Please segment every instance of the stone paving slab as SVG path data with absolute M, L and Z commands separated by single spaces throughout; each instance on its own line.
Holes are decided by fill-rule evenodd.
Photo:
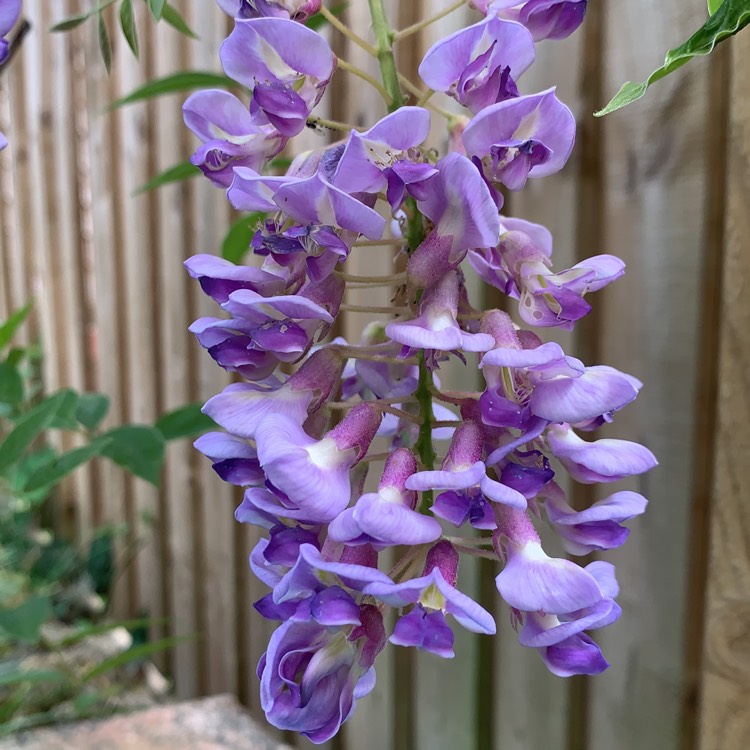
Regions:
M 121 715 L 103 720 L 82 722 L 25 732 L 0 740 L 0 750 L 291 750 L 288 746 L 280 744 L 255 722 L 233 695 L 221 695 L 200 700 L 164 705 L 126 715 Z

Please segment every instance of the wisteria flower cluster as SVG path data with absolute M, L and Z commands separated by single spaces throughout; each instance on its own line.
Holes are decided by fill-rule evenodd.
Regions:
M 409 105 L 402 92 L 420 89 L 397 75 L 381 0 L 370 0 L 384 93 L 391 113 L 364 131 L 312 116 L 336 69 L 367 75 L 335 57 L 325 39 L 304 24 L 320 0 L 218 0 L 237 20 L 220 53 L 225 72 L 249 91 L 249 103 L 221 90 L 196 92 L 184 105 L 185 123 L 202 142 L 192 160 L 239 210 L 266 214 L 251 243 L 259 263 L 239 266 L 210 255 L 195 255 L 185 265 L 224 314 L 196 321 L 190 329 L 216 362 L 239 378 L 203 408 L 224 431 L 208 433 L 195 443 L 223 480 L 246 489 L 235 518 L 268 530 L 249 558 L 253 572 L 272 590 L 254 605 L 263 617 L 280 622 L 258 667 L 263 708 L 271 724 L 322 743 L 334 735 L 375 683 L 374 665 L 386 642 L 453 657 L 454 622 L 475 633 L 495 634 L 494 616 L 456 587 L 460 559 L 467 554 L 493 558 L 502 568 L 495 580 L 523 645 L 535 649 L 552 672 L 561 676 L 601 673 L 608 665 L 588 631 L 606 626 L 620 616 L 614 568 L 604 561 L 582 564 L 548 555 L 540 543 L 539 524 L 549 524 L 570 556 L 617 548 L 629 536 L 622 523 L 644 512 L 647 500 L 633 491 L 614 492 L 585 509 L 573 509 L 556 479 L 553 459 L 578 483 L 606 484 L 647 471 L 657 464 L 649 449 L 629 441 L 584 438 L 637 396 L 641 382 L 608 366 L 588 366 L 537 334 L 549 326 L 568 330 L 591 309 L 585 297 L 621 276 L 625 265 L 614 256 L 598 255 L 562 271 L 552 270 L 552 237 L 543 226 L 502 215 L 503 192 L 562 169 L 572 152 L 576 121 L 554 91 L 522 93 L 519 79 L 534 60 L 536 42 L 566 37 L 582 23 L 587 0 L 469 0 L 485 19 L 440 41 L 428 51 L 418 71 L 427 89 Z M 346 273 L 349 255 L 376 250 L 378 241 L 402 250 L 383 309 L 392 319 L 369 323 L 357 344 L 332 336 L 347 287 L 384 286 L 384 279 Z M 297 157 L 283 176 L 265 168 L 308 124 L 341 131 L 341 141 Z M 506 311 L 476 309 L 468 298 L 466 273 L 474 273 L 516 301 L 521 328 Z M 439 366 L 453 356 L 479 368 L 486 384 L 482 392 L 446 392 L 440 384 Z M 424 144 L 439 117 L 446 117 L 449 151 L 441 156 Z M 436 91 L 456 100 L 467 114 L 457 116 L 430 102 Z M 393 239 L 382 240 L 390 221 Z

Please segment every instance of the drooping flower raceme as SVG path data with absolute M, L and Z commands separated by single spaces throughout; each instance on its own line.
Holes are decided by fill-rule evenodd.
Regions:
M 221 478 L 245 492 L 234 516 L 265 531 L 249 558 L 252 571 L 270 590 L 254 605 L 260 615 L 279 624 L 258 667 L 262 708 L 274 726 L 302 733 L 318 744 L 331 738 L 375 684 L 376 657 L 388 643 L 453 658 L 455 625 L 489 636 L 497 630 L 491 614 L 459 589 L 458 568 L 465 554 L 496 559 L 498 595 L 508 604 L 522 645 L 535 650 L 554 675 L 597 674 L 609 665 L 588 632 L 612 624 L 621 614 L 614 568 L 601 560 L 584 566 L 543 549 L 539 527 L 547 522 L 571 557 L 618 548 L 630 533 L 624 523 L 644 512 L 647 500 L 635 491 L 610 491 L 586 508 L 572 507 L 554 473 L 560 465 L 576 483 L 606 484 L 650 470 L 657 462 L 646 447 L 625 440 L 586 437 L 637 397 L 641 382 L 608 366 L 582 362 L 539 336 L 550 326 L 569 330 L 592 309 L 585 298 L 620 277 L 625 265 L 612 255 L 596 255 L 561 271 L 552 268 L 552 235 L 542 226 L 503 214 L 502 187 L 512 190 L 564 168 L 575 142 L 575 119 L 553 90 L 523 92 L 523 72 L 534 62 L 536 41 L 570 35 L 584 18 L 586 0 L 470 0 L 486 19 L 435 44 L 418 69 L 425 85 L 466 108 L 445 122 L 450 150 L 442 155 L 424 145 L 446 112 L 425 95 L 420 106 L 406 101 L 390 64 L 383 65 L 383 86 L 392 112 L 360 129 L 311 116 L 338 65 L 330 48 L 305 22 L 321 6 L 317 0 L 218 0 L 236 22 L 220 53 L 226 73 L 247 88 L 246 100 L 220 90 L 194 93 L 184 105 L 185 122 L 200 142 L 192 160 L 239 211 L 263 214 L 248 250 L 256 261 L 242 266 L 203 253 L 186 261 L 187 270 L 217 306 L 216 317 L 202 317 L 190 327 L 202 347 L 237 380 L 207 402 L 203 410 L 221 427 L 195 442 Z M 307 124 L 340 134 L 339 141 L 298 155 L 281 175 L 275 158 Z M 404 269 L 387 278 L 352 275 L 346 264 L 353 254 L 387 252 L 398 247 Z M 474 308 L 465 277 L 472 273 L 517 302 L 522 328 L 506 312 Z M 484 382 L 479 391 L 446 391 L 439 368 L 449 358 L 458 358 Z M 335 319 L 348 308 L 375 315 L 355 344 L 336 335 Z M 391 284 L 382 306 L 357 306 L 356 290 Z

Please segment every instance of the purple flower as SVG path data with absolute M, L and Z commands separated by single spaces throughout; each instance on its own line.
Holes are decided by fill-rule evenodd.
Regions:
M 485 334 L 474 334 L 463 331 L 457 322 L 458 306 L 458 279 L 455 272 L 450 272 L 434 285 L 426 290 L 420 303 L 418 318 L 406 321 L 397 320 L 388 324 L 385 330 L 388 337 L 409 349 L 427 349 L 437 351 L 486 351 L 492 347 L 492 338 Z
M 577 359 L 566 356 L 557 343 L 540 344 L 531 348 L 521 348 L 521 342 L 514 330 L 512 322 L 505 312 L 494 311 L 485 316 L 481 329 L 493 333 L 498 346 L 484 355 L 480 364 L 488 386 L 480 401 L 483 421 L 489 425 L 520 428 L 528 424 L 532 416 L 554 422 L 579 422 L 621 408 L 636 397 L 641 385 L 636 379 L 608 367 L 586 367 Z
M 496 633 L 496 626 L 491 614 L 470 598 L 455 588 L 458 554 L 450 543 L 443 541 L 432 547 L 428 554 L 423 577 L 399 583 L 373 583 L 365 587 L 364 592 L 392 606 L 401 608 L 413 604 L 418 605 L 412 612 L 397 623 L 390 640 L 397 645 L 418 647 L 445 658 L 453 658 L 453 635 L 445 620 L 445 614 L 450 613 L 463 627 L 472 632 L 491 634 Z
M 374 210 L 329 182 L 320 170 L 312 176 L 302 179 L 287 179 L 274 195 L 274 202 L 284 213 L 300 223 L 318 223 L 326 225 L 332 225 L 361 234 L 372 240 L 381 239 L 385 226 L 385 219 Z
M 244 166 L 260 171 L 266 162 L 285 148 L 286 139 L 274 126 L 250 114 L 243 104 L 232 94 L 219 90 L 204 90 L 191 95 L 183 104 L 183 115 L 186 126 L 204 143 L 191 157 L 191 162 L 200 168 L 204 175 L 221 186 L 227 187 L 232 183 L 234 166 Z
M 519 635 L 519 642 L 524 646 L 536 648 L 548 669 L 557 676 L 566 677 L 582 674 L 592 675 L 601 673 L 609 667 L 597 644 L 582 631 L 603 627 L 615 621 L 622 614 L 619 607 L 611 598 L 605 598 L 593 606 L 580 611 L 571 619 L 561 619 L 554 615 L 537 612 L 531 612 L 524 615 L 524 623 Z
M 562 39 L 572 34 L 583 22 L 587 6 L 587 0 L 527 0 L 523 3 L 516 0 L 469 0 L 470 4 L 483 12 L 518 21 L 528 28 L 537 42 L 546 39 Z
M 430 126 L 430 114 L 428 110 L 418 107 L 404 107 L 384 118 L 372 128 L 362 133 L 352 131 L 337 166 L 336 171 L 331 181 L 335 186 L 348 193 L 367 193 L 374 194 L 387 189 L 387 196 L 392 209 L 396 210 L 401 204 L 407 191 L 416 196 L 422 195 L 421 183 L 437 174 L 437 169 L 419 160 L 418 146 L 428 137 Z
M 371 583 L 390 583 L 390 578 L 375 567 L 342 561 L 330 561 L 325 559 L 315 545 L 307 543 L 298 547 L 298 556 L 287 565 L 290 569 L 274 586 L 273 599 L 278 604 L 288 601 L 306 599 L 327 585 L 343 583 L 342 584 L 359 592 Z M 266 554 L 268 561 L 274 563 Z
M 529 177 L 543 177 L 556 173 L 565 165 L 573 148 L 575 136 L 575 119 L 569 109 L 556 98 L 555 89 L 552 88 L 542 93 L 510 99 L 486 108 L 472 120 L 463 132 L 463 142 L 468 155 L 481 165 L 484 175 L 489 182 L 503 184 L 512 191 L 521 190 Z
M 408 266 L 409 284 L 415 288 L 424 288 L 437 282 L 450 271 L 458 266 L 470 248 L 496 245 L 500 230 L 500 221 L 495 200 L 475 167 L 466 157 L 454 153 L 447 156 L 437 163 L 438 174 L 423 185 L 423 195 L 417 200 L 419 209 L 433 223 L 434 228 L 410 258 Z
M 272 296 L 282 293 L 287 287 L 287 280 L 281 276 L 250 266 L 239 266 L 216 256 L 205 254 L 200 254 L 190 257 L 184 264 L 192 278 L 198 279 L 203 291 L 215 301 L 220 304 L 227 302 L 231 293 L 243 289 L 250 290 L 264 296 Z
M 0 0 L 0 66 L 6 61 L 9 55 L 9 45 L 5 38 L 16 23 L 20 15 L 22 6 L 22 0 Z M 0 151 L 4 148 L 7 142 L 0 132 Z
M 362 605 L 361 612 L 362 625 L 327 628 L 315 622 L 299 622 L 291 620 L 281 625 L 271 637 L 268 650 L 259 663 L 258 671 L 261 683 L 261 705 L 269 722 L 277 728 L 299 732 L 317 743 L 325 742 L 333 736 L 354 711 L 356 700 L 367 694 L 375 685 L 372 664 L 385 643 L 385 635 L 381 616 L 374 606 Z
M 478 423 L 471 421 L 464 421 L 456 429 L 448 452 L 440 471 L 424 471 L 413 474 L 406 481 L 406 488 L 414 490 L 447 490 L 460 492 L 464 497 L 467 516 L 471 516 L 472 508 L 476 506 L 476 498 L 480 495 L 496 503 L 500 503 L 522 509 L 526 508 L 526 500 L 521 493 L 490 478 L 485 463 L 481 460 L 482 450 L 482 433 Z M 440 505 L 438 511 L 445 507 Z
M 597 291 L 618 278 L 624 273 L 624 263 L 614 256 L 602 255 L 589 258 L 562 272 L 553 274 L 549 257 L 551 249 L 541 227 L 517 220 L 502 220 L 506 230 L 496 248 L 482 248 L 469 252 L 469 262 L 477 273 L 486 281 L 510 296 L 519 300 L 519 313 L 524 322 L 534 326 L 546 327 L 555 326 L 571 331 L 574 323 L 588 313 L 591 308 L 583 299 L 587 293 Z M 538 239 L 534 239 L 523 230 L 528 229 L 537 235 Z M 514 224 L 520 229 L 510 229 Z
M 415 510 L 417 494 L 406 489 L 406 483 L 417 467 L 416 460 L 412 452 L 405 448 L 399 448 L 390 455 L 387 461 L 376 493 L 366 493 L 359 498 L 354 506 L 343 511 L 329 526 L 329 535 L 332 540 L 349 544 L 360 544 L 371 543 L 377 548 L 396 545 L 416 545 L 434 541 L 441 536 L 441 528 L 437 522 Z
M 237 436 L 248 439 L 254 438 L 258 425 L 268 414 L 283 414 L 300 425 L 328 399 L 343 369 L 343 360 L 333 350 L 323 349 L 312 354 L 298 370 L 283 385 L 271 386 L 249 383 L 237 383 L 229 385 L 219 394 L 209 399 L 203 408 L 203 412 L 209 416 L 222 427 Z
M 526 512 L 498 505 L 495 510 L 498 527 L 495 534 L 506 556 L 506 565 L 496 579 L 496 585 L 501 596 L 512 608 L 525 612 L 541 612 L 558 615 L 571 613 L 596 604 L 604 597 L 595 578 L 588 572 L 576 564 L 567 560 L 549 557 L 543 550 L 538 536 L 529 517 Z
M 303 131 L 308 116 L 322 96 L 335 68 L 335 57 L 325 39 L 310 29 L 286 19 L 266 17 L 246 20 L 238 19 L 232 32 L 221 47 L 221 61 L 227 75 L 252 90 L 251 113 L 263 113 L 269 122 L 285 137 L 291 137 Z
M 315 440 L 305 433 L 298 421 L 284 414 L 270 414 L 254 429 L 259 460 L 269 482 L 285 496 L 285 502 L 309 519 L 318 522 L 330 522 L 348 506 L 351 496 L 349 470 L 363 457 L 379 426 L 381 415 L 368 404 L 360 404 L 352 409 L 344 420 L 320 440 Z
M 575 434 L 568 424 L 550 426 L 546 436 L 547 442 L 553 455 L 557 458 L 576 481 L 588 484 L 603 482 L 613 482 L 627 477 L 641 474 L 655 467 L 658 463 L 654 455 L 646 447 L 631 441 L 611 439 L 601 439 L 591 442 L 584 441 Z
M 263 483 L 264 477 L 260 467 L 255 449 L 250 443 L 236 436 L 220 432 L 209 432 L 198 438 L 194 443 L 194 447 L 208 457 L 212 462 L 212 467 L 224 481 L 239 486 L 259 485 Z
M 309 16 L 319 12 L 321 5 L 321 0 L 217 0 L 220 7 L 229 15 L 235 18 L 247 19 L 265 17 L 273 17 L 284 18 L 302 22 L 306 21 Z
M 490 105 L 519 95 L 514 81 L 533 63 L 535 56 L 535 45 L 530 33 L 520 24 L 488 16 L 484 21 L 458 31 L 433 45 L 426 54 L 419 68 L 420 77 L 431 89 L 448 93 L 476 114 Z
M 645 512 L 647 501 L 642 495 L 629 491 L 617 492 L 592 504 L 589 508 L 577 512 L 566 502 L 564 493 L 557 485 L 553 485 L 545 491 L 544 504 L 548 519 L 560 536 L 567 552 L 576 555 L 584 555 L 592 552 L 616 548 L 625 543 L 630 531 L 620 524 Z

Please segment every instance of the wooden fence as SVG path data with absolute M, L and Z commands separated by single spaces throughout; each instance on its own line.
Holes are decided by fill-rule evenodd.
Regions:
M 532 184 L 510 202 L 509 213 L 547 224 L 554 233 L 558 268 L 602 251 L 620 255 L 629 265 L 627 277 L 595 298 L 593 313 L 576 334 L 556 336 L 572 354 L 631 372 L 647 383 L 638 402 L 617 416 L 616 435 L 645 442 L 660 457 L 661 467 L 629 485 L 651 498 L 626 547 L 607 557 L 617 564 L 624 617 L 600 636 L 612 670 L 594 679 L 561 680 L 548 674 L 534 653 L 520 648 L 496 594 L 490 564 L 463 569 L 463 588 L 496 614 L 501 630 L 496 640 L 457 634 L 457 659 L 447 662 L 391 647 L 381 657 L 376 688 L 331 748 L 460 750 L 476 747 L 476 726 L 484 727 L 482 748 L 509 750 L 725 750 L 750 748 L 750 519 L 748 515 L 750 316 L 750 111 L 746 73 L 750 68 L 750 32 L 664 81 L 642 102 L 600 121 L 590 116 L 626 78 L 641 79 L 705 19 L 705 0 L 594 0 L 585 27 L 566 42 L 545 44 L 522 86 L 532 92 L 555 84 L 580 121 L 578 143 L 570 164 L 562 174 Z M 50 35 L 48 26 L 88 4 L 71 0 L 25 0 L 25 13 L 34 27 L 0 86 L 0 126 L 12 144 L 0 157 L 0 317 L 34 297 L 35 316 L 25 335 L 44 343 L 47 386 L 104 391 L 113 398 L 111 424 L 149 421 L 170 408 L 209 397 L 223 386 L 222 375 L 186 332 L 190 320 L 211 310 L 180 266 L 194 252 L 216 252 L 232 217 L 223 194 L 198 179 L 135 197 L 132 192 L 157 172 L 186 158 L 194 144 L 181 123 L 180 98 L 170 97 L 106 114 L 106 104 L 147 80 L 181 69 L 218 70 L 218 47 L 231 25 L 211 0 L 175 1 L 202 39 L 196 42 L 150 23 L 139 8 L 142 49 L 139 63 L 117 38 L 112 76 L 103 73 L 93 24 L 64 35 Z M 258 534 L 233 522 L 236 496 L 215 478 L 206 462 L 185 442 L 171 446 L 160 492 L 102 463 L 78 473 L 59 499 L 66 519 L 84 541 L 103 522 L 128 523 L 128 548 L 139 550 L 117 585 L 116 612 L 166 618 L 167 635 L 201 634 L 173 650 L 166 665 L 181 696 L 232 690 L 258 711 L 258 689 L 253 670 L 271 630 L 250 608 L 264 590 L 251 579 L 245 560 Z M 363 125 L 383 114 L 367 87 L 338 73 L 325 107 L 331 117 Z M 452 15 L 401 46 L 400 60 L 413 75 L 427 45 L 470 17 L 468 11 Z M 402 28 L 448 0 L 391 1 L 391 18 Z M 376 72 L 360 49 L 332 35 L 337 55 Z M 353 0 L 347 21 L 367 36 L 365 0 Z M 389 260 L 376 252 L 353 261 L 369 272 L 388 271 Z M 354 337 L 364 321 L 353 313 L 344 322 L 344 334 Z M 321 136 L 307 134 L 307 144 L 324 142 Z

